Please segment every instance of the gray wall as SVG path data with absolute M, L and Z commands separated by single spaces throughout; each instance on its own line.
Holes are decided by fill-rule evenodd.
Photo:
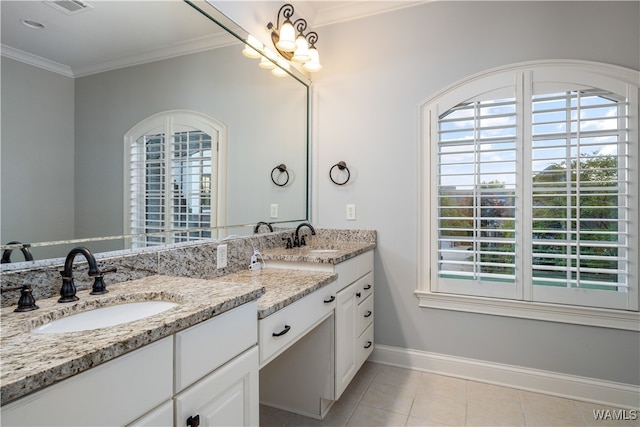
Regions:
M 640 11 L 638 2 L 436 2 L 320 28 L 318 47 L 324 68 L 314 76 L 314 133 L 315 154 L 314 223 L 323 227 L 375 229 L 379 232 L 376 260 L 376 343 L 640 385 L 640 342 L 638 333 L 601 328 L 420 308 L 414 293 L 417 283 L 416 218 L 418 116 L 417 107 L 432 94 L 466 76 L 505 64 L 542 59 L 572 59 L 598 61 L 640 70 Z M 346 161 L 355 177 L 349 185 L 340 187 L 331 184 L 326 173 L 337 160 Z M 345 221 L 345 206 L 348 202 L 357 204 L 357 221 Z
M 15 61 L 2 56 L 1 80 L 2 112 L 1 141 L 1 231 L 0 242 L 5 243 L 15 240 L 25 242 L 58 240 L 73 235 L 74 225 L 74 83 L 72 79 Z M 47 249 L 35 249 L 31 252 L 37 257 L 48 257 Z M 11 256 L 13 261 L 22 260 L 22 255 L 18 251 Z

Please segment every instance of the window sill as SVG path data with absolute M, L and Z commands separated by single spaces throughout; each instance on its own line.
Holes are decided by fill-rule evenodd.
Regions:
M 502 316 L 581 325 L 633 331 L 640 331 L 640 313 L 636 312 L 585 307 L 518 301 L 502 299 L 439 293 L 434 293 L 418 290 L 414 292 L 419 300 L 420 307 Z

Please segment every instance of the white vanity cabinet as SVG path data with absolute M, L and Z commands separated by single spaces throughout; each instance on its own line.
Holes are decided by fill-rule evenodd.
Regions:
M 320 307 L 321 298 L 310 298 L 311 294 L 271 316 L 260 320 L 260 349 L 261 353 L 260 396 L 263 404 L 310 417 L 322 419 L 336 400 L 340 397 L 373 350 L 374 287 L 373 254 L 371 250 L 336 265 L 310 262 L 290 264 L 270 261 L 272 267 L 328 271 L 338 274 L 337 280 L 322 289 L 330 303 Z M 291 326 L 294 318 L 307 319 L 300 331 L 307 330 L 295 344 L 275 348 L 277 339 L 287 336 L 271 338 L 271 334 L 286 330 L 284 326 Z M 287 321 L 280 321 L 279 316 L 287 317 Z M 319 326 L 316 320 L 322 320 Z
M 176 395 L 174 399 L 175 426 L 257 426 L 259 420 L 257 322 L 257 302 L 247 304 L 179 333 L 175 335 L 176 358 L 175 375 Z
M 338 274 L 338 280 L 342 288 L 337 294 L 336 303 L 335 328 L 335 389 L 334 400 L 338 399 L 373 350 L 373 287 L 374 283 L 373 266 L 373 252 L 368 252 L 336 266 L 335 269 Z
M 2 407 L 2 425 L 13 426 L 114 426 L 118 425 L 141 426 L 187 426 L 189 417 L 199 419 L 199 426 L 258 426 L 259 409 L 258 388 L 257 302 L 253 301 L 175 334 L 148 345 L 8 404 Z
M 127 424 L 164 402 L 170 402 L 172 396 L 173 380 L 173 337 L 168 337 L 132 352 L 124 355 L 37 392 L 33 393 L 2 407 L 2 424 L 8 426 L 111 426 Z M 164 421 L 170 424 L 174 421 L 170 418 Z

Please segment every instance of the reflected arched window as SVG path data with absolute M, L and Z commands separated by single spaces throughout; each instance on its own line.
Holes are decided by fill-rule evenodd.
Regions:
M 223 223 L 224 189 L 223 153 L 220 149 L 225 138 L 225 126 L 213 119 L 199 113 L 187 111 L 169 111 L 152 116 L 135 125 L 125 136 L 128 177 L 125 184 L 127 196 L 125 226 L 127 234 L 132 234 L 131 247 L 141 247 L 203 239 L 213 237 L 211 228 Z

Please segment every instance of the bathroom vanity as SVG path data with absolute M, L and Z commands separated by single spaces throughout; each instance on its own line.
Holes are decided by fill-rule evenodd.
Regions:
M 343 242 L 340 248 L 330 249 L 321 241 L 315 246 L 289 250 L 276 248 L 264 250 L 266 268 L 256 271 L 245 270 L 210 279 L 156 275 L 109 286 L 109 294 L 90 296 L 88 290 L 78 291 L 79 301 L 60 305 L 55 297 L 37 300 L 40 309 L 25 313 L 13 313 L 13 307 L 2 308 L 3 327 L 0 365 L 2 376 L 2 422 L 12 425 L 258 425 L 258 402 L 321 419 L 339 397 L 373 349 L 373 254 L 374 242 Z M 175 307 L 146 318 L 101 329 L 55 334 L 33 333 L 34 329 L 57 319 L 100 307 L 149 300 L 175 302 Z

